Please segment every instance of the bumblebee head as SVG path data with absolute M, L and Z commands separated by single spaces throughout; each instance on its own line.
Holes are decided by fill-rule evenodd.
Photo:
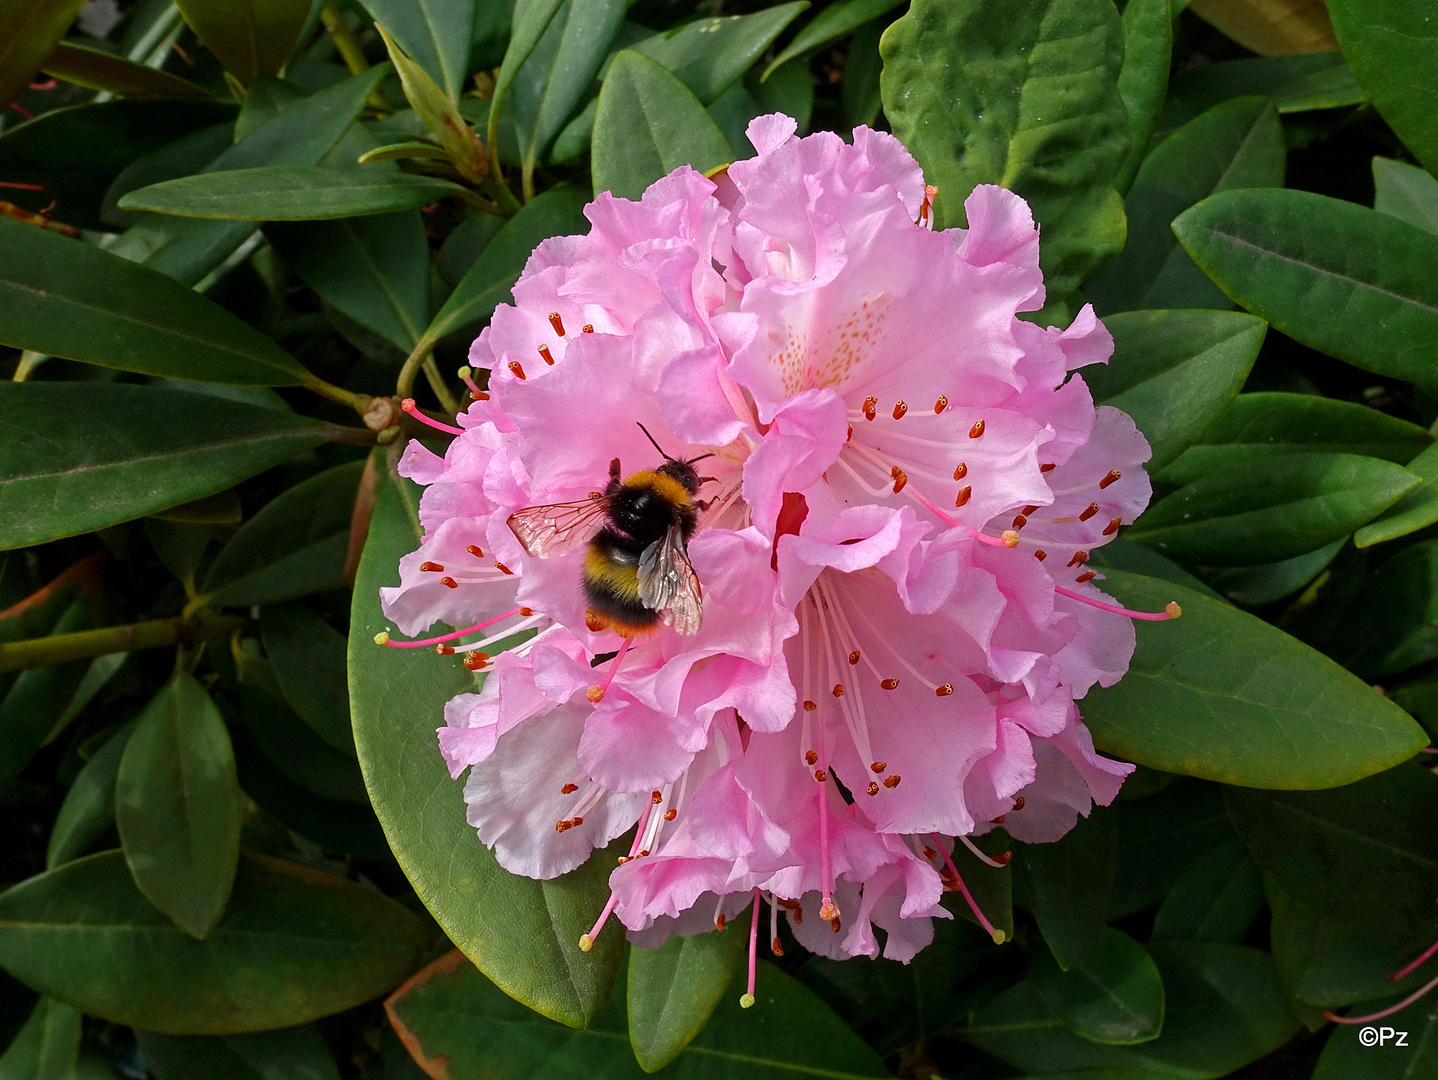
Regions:
M 697 494 L 704 481 L 692 466 L 697 462 L 714 455 L 707 453 L 686 461 L 675 459 L 664 451 L 642 423 L 637 423 L 646 437 L 665 459 L 665 464 L 659 467 L 656 471 L 673 479 L 683 485 L 692 497 Z

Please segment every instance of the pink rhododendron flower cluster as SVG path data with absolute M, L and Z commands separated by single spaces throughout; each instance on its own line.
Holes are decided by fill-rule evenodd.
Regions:
M 921 169 L 893 136 L 859 127 L 850 146 L 829 132 L 796 139 L 794 120 L 773 114 L 748 129 L 758 154 L 711 180 L 683 167 L 652 185 L 638 203 L 602 194 L 588 207 L 589 234 L 545 240 L 470 355 L 490 381 L 463 415 L 443 457 L 411 442 L 400 471 L 422 485 L 423 545 L 400 563 L 401 585 L 382 592 L 386 613 L 406 636 L 427 633 L 436 622 L 467 628 L 416 642 L 462 653 L 469 667 L 488 672 L 481 689 L 450 701 L 438 739 L 452 775 L 464 781 L 469 821 L 509 871 L 542 879 L 567 872 L 631 828 L 635 839 L 611 875 L 611 912 L 642 946 L 712 928 L 761 900 L 787 916 L 799 941 L 822 955 L 910 958 L 930 940 L 944 889 L 964 889 L 950 852 L 998 820 L 1020 841 L 1056 841 L 1095 803 L 1109 804 L 1132 767 L 1097 754 L 1075 701 L 1124 675 L 1135 643 L 1130 615 L 1099 592 L 1085 559 L 1148 503 L 1147 443 L 1122 411 L 1096 407 L 1077 368 L 1108 360 L 1113 339 L 1087 307 L 1064 332 L 1018 319 L 1044 303 L 1037 230 L 1024 200 L 995 186 L 978 187 L 965 203 L 970 228 L 933 231 Z M 626 639 L 586 618 L 582 543 L 549 559 L 530 556 L 507 523 L 520 508 L 581 500 L 603 489 L 615 457 L 627 474 L 664 463 L 648 435 L 673 459 L 702 459 L 697 524 L 686 551 L 702 589 L 702 625 L 688 636 L 665 627 Z

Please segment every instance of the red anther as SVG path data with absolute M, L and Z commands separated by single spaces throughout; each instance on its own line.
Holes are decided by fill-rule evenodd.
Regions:
M 1041 473 L 1047 473 L 1056 468 L 1056 463 L 1049 463 L 1047 464 L 1041 464 L 1040 469 Z
M 775 900 L 779 907 L 787 911 L 793 911 L 801 909 L 800 901 L 776 897 Z
M 493 565 L 504 574 L 512 576 L 514 572 L 504 564 L 496 561 Z
M 803 708 L 807 711 L 813 711 L 817 709 L 816 703 L 810 700 L 805 700 L 803 703 Z
M 617 857 L 617 865 L 623 865 L 632 859 L 631 857 L 626 855 L 622 855 Z
M 935 849 L 926 845 L 922 850 L 925 858 L 931 860 L 937 857 L 938 853 Z
M 1075 577 L 1075 582 L 1081 584 L 1092 580 L 1097 574 L 1093 571 L 1085 571 Z
M 796 904 L 792 911 L 792 919 L 795 924 L 802 925 L 803 919 L 803 911 L 802 907 Z
M 936 688 L 935 692 L 936 696 L 941 697 L 950 696 L 953 692 L 953 687 L 951 683 L 946 683 Z
M 1098 486 L 1102 489 L 1106 488 L 1120 479 L 1122 475 L 1119 470 L 1115 469 L 1108 472 L 1099 482 Z
M 421 564 L 420 569 L 421 572 L 443 572 L 445 568 L 442 564 L 426 561 Z
M 935 402 L 934 410 L 935 414 L 939 414 L 943 412 L 948 404 L 947 396 L 940 395 Z
M 899 785 L 901 778 L 899 774 L 892 774 L 883 780 L 883 786 L 890 789 L 894 789 Z
M 482 652 L 468 653 L 463 661 L 464 666 L 471 671 L 479 670 L 483 668 L 490 659 L 488 655 Z
M 455 651 L 454 647 L 445 643 L 440 643 L 435 646 L 436 654 L 442 656 L 453 655 Z
M 842 683 L 836 683 L 831 692 L 834 697 L 842 697 L 844 694 L 844 688 Z
M 856 649 L 849 654 L 848 661 L 851 666 L 858 664 L 861 658 L 861 654 L 859 650 Z
M 961 507 L 969 501 L 972 493 L 972 486 L 966 485 L 959 490 L 955 499 L 955 507 Z
M 832 933 L 838 934 L 841 929 L 841 919 L 836 915 L 830 922 Z
M 955 481 L 963 480 L 967 473 L 967 467 L 965 463 L 961 462 L 956 466 L 953 476 Z
M 571 819 L 571 825 L 576 827 L 583 824 L 584 820 L 583 817 L 577 816 Z
M 877 397 L 870 395 L 865 398 L 862 407 L 862 411 L 865 419 L 871 421 L 875 419 L 876 413 L 876 408 L 878 401 Z
M 1023 508 L 1021 512 L 1024 516 L 1032 516 L 1040 507 L 1036 504 L 1032 504 Z
M 573 827 L 572 823 L 567 820 L 561 820 L 556 823 L 556 831 L 561 833 Z
M 556 312 L 550 312 L 548 318 L 550 323 L 557 335 L 561 337 L 565 336 L 565 332 L 560 313 Z
M 908 410 L 906 403 L 902 400 L 898 400 L 895 404 L 892 413 L 893 419 L 898 420 L 902 418 Z
M 1112 518 L 1103 531 L 1103 535 L 1110 536 L 1117 532 L 1122 523 L 1122 516 Z
M 854 430 L 852 425 L 848 425 L 847 428 L 846 439 L 845 441 L 846 443 L 852 440 L 853 432 Z
M 572 783 L 566 783 L 561 789 L 561 794 L 568 795 L 578 790 L 578 785 L 571 782 Z
M 989 820 L 991 824 L 1003 824 L 1005 819 L 1002 814 L 997 817 Z
M 810 749 L 804 755 L 806 762 L 811 766 L 817 763 L 818 759 L 818 755 L 814 750 Z
M 1017 811 L 1023 809 L 1026 800 L 1021 796 L 1016 796 L 1011 812 Z
M 1081 550 L 1076 552 L 1067 564 L 1068 567 L 1073 567 L 1084 564 L 1089 557 L 1089 553 Z
M 1100 509 L 1098 503 L 1091 503 L 1085 510 L 1080 513 L 1079 518 L 1080 521 L 1086 521 L 1098 513 Z
M 471 399 L 475 401 L 483 401 L 491 399 L 488 392 L 475 390 L 470 392 Z
M 984 434 L 985 426 L 985 420 L 979 419 L 972 426 L 968 434 L 971 439 L 976 439 L 980 437 Z
M 891 691 L 898 688 L 899 683 L 899 679 L 895 678 L 888 678 L 881 681 L 880 684 L 882 689 Z
M 547 366 L 553 366 L 555 362 L 551 352 L 546 344 L 542 344 L 538 346 L 538 351 Z M 516 365 L 511 363 L 511 369 Z M 522 374 L 519 378 L 523 378 Z
M 870 764 L 871 771 L 877 774 L 882 774 L 887 768 L 887 761 L 877 761 Z
M 639 851 L 636 857 L 647 857 L 651 852 L 647 849 Z
M 771 940 L 771 951 L 774 956 L 779 957 L 784 956 L 784 950 L 782 942 L 780 938 L 776 936 Z
M 723 932 L 726 924 L 726 918 L 722 912 L 715 917 L 715 927 L 718 932 Z
M 827 774 L 825 770 L 821 769 L 816 769 L 814 772 L 814 779 L 818 782 L 823 782 L 827 780 Z
M 893 491 L 896 495 L 903 490 L 908 481 L 907 475 L 896 467 L 894 467 Z
M 594 328 L 592 324 L 584 324 L 581 329 L 583 333 L 594 333 Z
M 483 558 L 483 550 L 477 545 L 470 545 L 465 548 L 466 552 L 477 558 Z
M 458 588 L 458 583 L 454 578 L 447 576 L 440 578 L 440 584 L 447 588 L 454 589 Z
M 507 364 L 509 369 L 519 380 L 525 380 L 526 376 L 521 364 L 517 361 L 511 361 Z
M 1013 529 L 1022 529 L 1027 523 L 1027 517 L 1022 514 L 1017 514 L 1013 520 L 1012 525 Z
M 520 607 L 517 612 L 523 617 L 529 617 L 533 615 L 533 610 L 526 607 Z
M 662 793 L 658 790 L 651 790 L 651 803 L 657 805 L 663 802 Z
M 1035 557 L 1040 561 L 1047 559 L 1047 554 L 1043 549 L 1039 549 L 1034 552 Z
M 866 788 L 866 793 L 871 796 L 877 795 L 880 789 L 878 783 L 870 781 Z
M 671 808 L 665 812 L 663 816 L 665 821 L 674 821 L 677 815 L 677 808 Z

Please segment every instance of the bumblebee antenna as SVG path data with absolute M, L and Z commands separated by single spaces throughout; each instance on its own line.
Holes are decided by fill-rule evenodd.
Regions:
M 667 454 L 648 431 L 642 423 L 636 421 L 637 425 L 655 448 L 668 462 L 677 460 Z

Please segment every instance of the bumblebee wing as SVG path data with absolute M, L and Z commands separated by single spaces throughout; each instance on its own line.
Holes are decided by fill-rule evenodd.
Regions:
M 691 637 L 699 631 L 702 614 L 702 589 L 688 558 L 681 528 L 673 524 L 662 539 L 650 545 L 641 555 L 638 570 L 638 597 L 646 607 L 659 612 L 661 621 L 682 635 Z
M 507 524 L 528 554 L 540 558 L 550 558 L 566 554 L 581 546 L 603 527 L 613 498 L 607 496 L 564 503 L 533 506 L 521 509 L 510 515 Z

